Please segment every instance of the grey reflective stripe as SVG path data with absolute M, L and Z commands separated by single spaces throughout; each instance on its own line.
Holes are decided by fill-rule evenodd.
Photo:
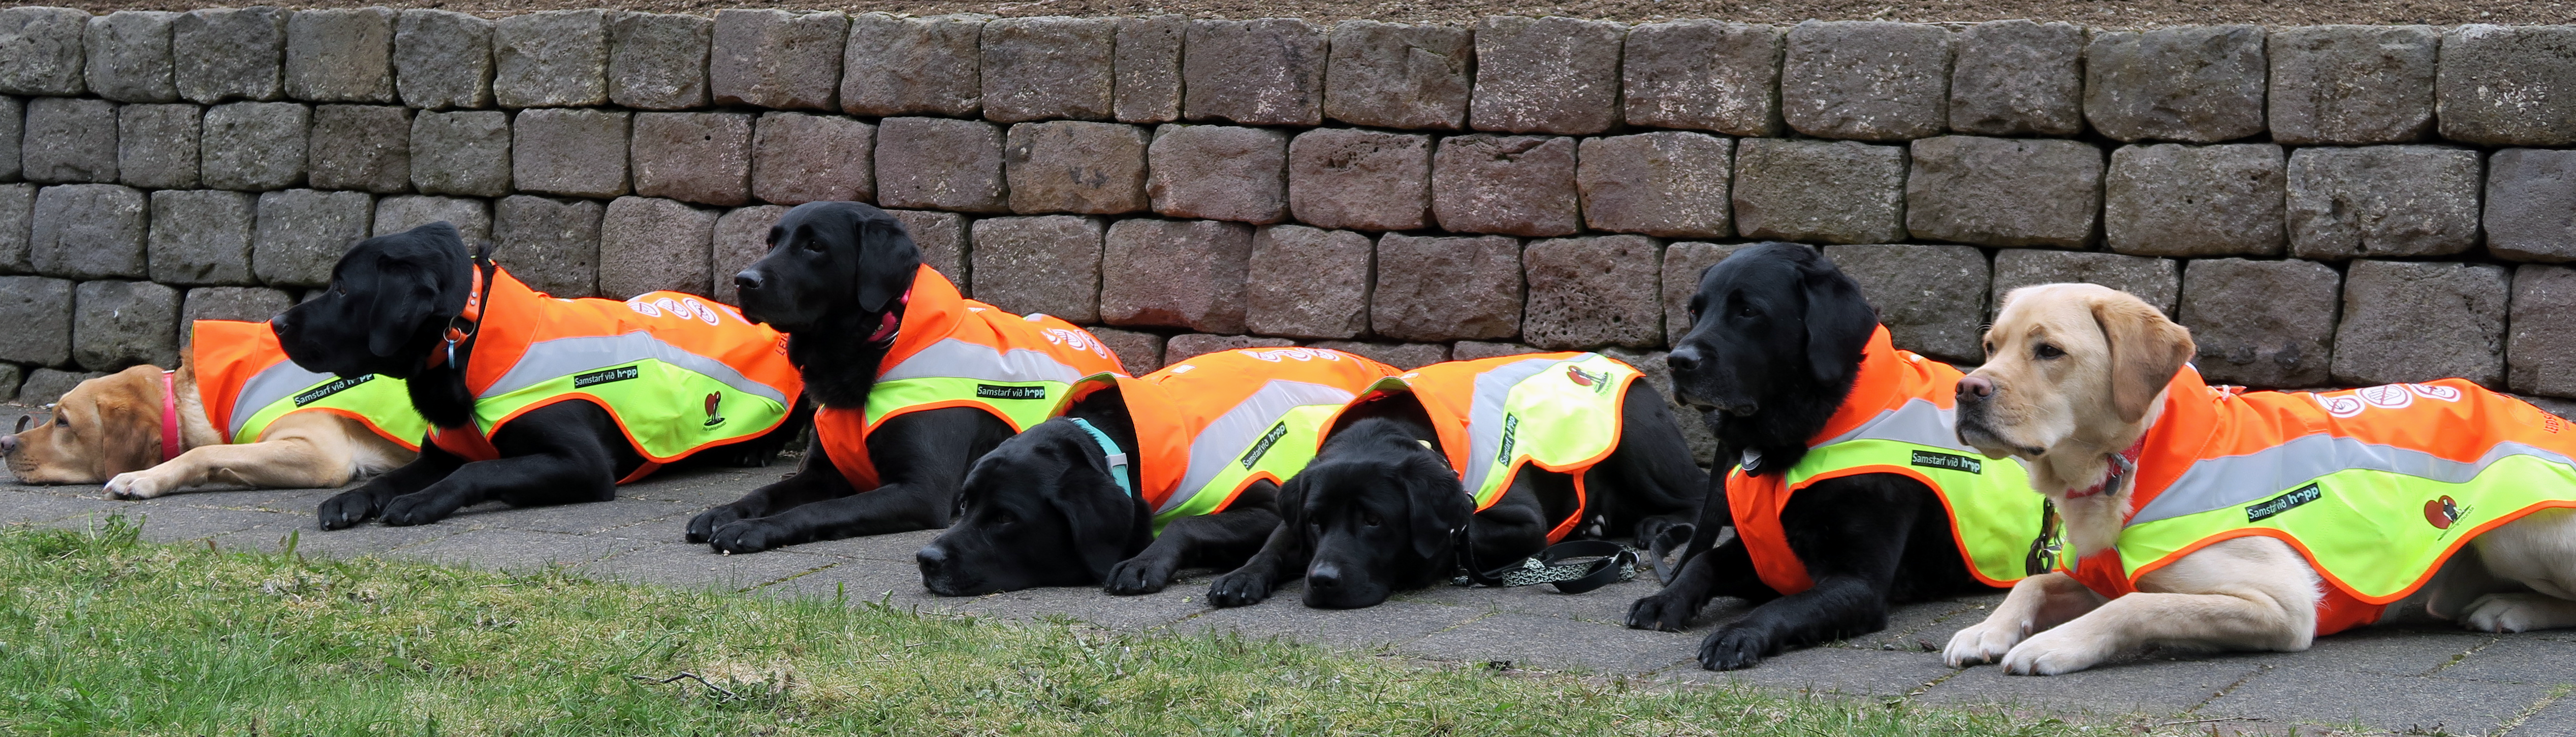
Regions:
M 724 362 L 693 353 L 639 330 L 619 335 L 558 338 L 532 343 L 516 363 L 477 398 L 489 399 L 572 374 L 649 359 L 656 360 L 710 377 L 744 394 L 762 397 L 783 404 L 787 401 L 783 391 L 749 379 Z
M 1878 415 L 1850 431 L 1821 443 L 1820 447 L 1861 439 L 1889 440 L 1953 450 L 1966 454 L 1979 453 L 1958 440 L 1954 428 L 1955 410 L 1942 408 L 1929 400 L 1914 397 L 1895 409 L 1881 411 Z
M 2561 464 L 2572 463 L 2567 455 L 2521 443 L 2500 442 L 2474 462 L 2449 461 L 2427 452 L 2326 434 L 2298 437 L 2282 444 L 2253 453 L 2197 461 L 2126 524 L 2130 526 L 2253 503 L 2324 476 L 2346 470 L 2381 471 L 2451 484 L 2466 483 L 2503 458 L 2526 455 Z
M 1463 489 L 1472 496 L 1482 489 L 1495 464 L 1494 456 L 1499 452 L 1507 400 L 1511 390 L 1523 381 L 1559 364 L 1588 360 L 1596 354 L 1586 353 L 1566 358 L 1535 358 L 1504 364 L 1476 377 L 1469 419 L 1470 451 L 1466 468 L 1460 469 Z
M 931 345 L 883 373 L 876 380 L 880 382 L 926 378 L 953 378 L 1000 382 L 1052 382 L 1069 384 L 1084 377 L 1089 373 L 1063 363 L 1047 352 L 1024 348 L 1004 350 L 949 337 Z
M 256 439 L 239 437 L 248 420 L 266 406 L 320 383 L 336 379 L 333 375 L 304 370 L 291 361 L 280 361 L 255 375 L 244 384 L 233 405 L 232 415 L 228 420 L 227 436 L 237 443 L 248 442 Z
M 1331 386 L 1287 380 L 1272 380 L 1210 423 L 1191 442 L 1187 469 L 1177 493 L 1171 494 L 1155 513 L 1160 514 L 1180 507 L 1199 493 L 1230 464 L 1235 462 L 1290 411 L 1301 406 L 1345 404 L 1356 396 L 1351 392 Z

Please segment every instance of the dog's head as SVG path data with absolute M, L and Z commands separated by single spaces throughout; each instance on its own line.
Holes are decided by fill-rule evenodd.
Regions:
M 1282 523 L 1304 534 L 1313 553 L 1306 571 L 1305 604 L 1317 608 L 1360 608 L 1382 603 L 1394 590 L 1417 588 L 1445 579 L 1455 567 L 1454 533 L 1463 528 L 1474 510 L 1455 473 L 1437 451 L 1422 444 L 1392 419 L 1363 419 L 1332 435 L 1312 462 L 1281 488 Z
M 439 221 L 399 233 L 365 239 L 352 246 L 335 265 L 330 283 L 320 293 L 270 321 L 287 356 L 306 370 L 348 376 L 378 374 L 409 379 L 419 371 L 451 321 L 463 312 L 471 289 L 473 261 L 454 226 Z
M 0 436 L 0 455 L 5 455 L 10 472 L 22 483 L 39 484 L 103 483 L 117 474 L 148 469 L 159 462 L 162 377 L 157 367 L 139 366 L 114 374 L 84 381 L 59 399 L 49 420 L 29 428 L 29 418 L 22 418 L 16 435 Z
M 896 300 L 911 287 L 922 256 L 900 222 L 884 211 L 867 204 L 835 201 L 805 203 L 790 210 L 768 231 L 768 253 L 734 277 L 745 318 L 791 333 L 814 328 L 830 317 L 874 324 L 872 319 L 897 309 Z
M 955 523 L 916 554 L 926 588 L 943 596 L 966 596 L 1044 586 L 1096 585 L 1104 582 L 1113 566 L 1133 553 L 1129 543 L 1146 537 L 1138 532 L 1150 525 L 1149 511 L 1115 483 L 1105 453 L 1089 433 L 1064 417 L 1044 421 L 1007 440 L 973 464 L 962 486 L 963 511 Z
M 1765 243 L 1738 251 L 1702 273 L 1698 290 L 1689 303 L 1691 326 L 1668 357 L 1678 401 L 1703 409 L 1710 425 L 1729 446 L 1764 449 L 1783 443 L 1800 445 L 1831 416 L 1855 378 L 1862 353 L 1878 322 L 1856 283 L 1810 247 L 1788 243 Z
M 2142 433 L 2151 409 L 2159 402 L 2166 385 L 2196 351 L 2189 332 L 2134 295 L 2091 284 L 2046 284 L 2013 289 L 1983 341 L 1987 361 L 1960 381 L 1956 430 L 1960 440 L 1993 458 L 2016 456 L 2033 461 L 2065 450 L 2092 455 L 2119 450 Z

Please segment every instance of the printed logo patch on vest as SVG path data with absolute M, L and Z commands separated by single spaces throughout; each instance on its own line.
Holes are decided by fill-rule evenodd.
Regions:
M 2245 508 L 2249 522 L 2257 522 L 2280 514 L 2302 505 L 2318 500 L 2322 494 L 2320 485 L 2314 482 L 2260 503 Z
M 1982 461 L 1967 456 L 1917 450 L 1912 450 L 1911 455 L 1911 464 L 1915 466 L 1959 471 L 1982 474 Z
M 980 399 L 1041 400 L 1047 397 L 1046 387 L 1041 386 L 1013 386 L 978 384 L 976 390 L 976 397 Z
M 1500 449 L 1494 462 L 1507 464 L 1511 461 L 1515 444 L 1518 419 L 1516 415 L 1506 414 L 1504 420 L 1500 441 Z
M 369 374 L 355 377 L 344 377 L 307 390 L 293 396 L 293 404 L 299 408 L 375 379 L 375 375 Z
M 1252 469 L 1278 441 L 1282 439 L 1288 430 L 1286 423 L 1282 422 L 1275 425 L 1244 455 L 1238 461 L 1244 469 Z
M 640 377 L 640 369 L 635 366 L 623 366 L 574 376 L 574 388 L 581 388 L 601 384 L 634 379 Z

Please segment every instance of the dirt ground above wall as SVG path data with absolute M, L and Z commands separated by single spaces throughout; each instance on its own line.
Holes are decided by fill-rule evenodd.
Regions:
M 1003 16 L 1184 14 L 1211 18 L 1297 17 L 1320 22 L 1353 19 L 1405 22 L 1462 23 L 1493 14 L 1559 15 L 1628 21 L 1698 18 L 1787 23 L 1803 20 L 1882 20 L 1935 23 L 2022 18 L 2113 28 L 2224 23 L 2253 23 L 2274 26 L 2346 23 L 2446 25 L 2468 23 L 2549 24 L 2576 22 L 2576 0 L 2502 0 L 2490 2 L 2435 2 L 2420 0 L 2223 0 L 2212 2 L 2177 0 L 2102 1 L 2098 0 L 1795 0 L 1735 3 L 1727 0 L 1582 0 L 1543 4 L 1488 0 L 1437 0 L 1426 2 L 1347 0 L 1041 0 L 1002 2 L 987 0 L 900 0 L 856 3 L 812 2 L 747 3 L 727 0 L 487 0 L 264 2 L 245 0 L 239 3 L 305 8 L 385 6 L 435 8 L 498 16 L 552 9 L 606 7 L 645 11 L 706 14 L 727 6 L 917 14 L 977 12 Z M 126 9 L 187 10 L 211 4 L 200 0 L 107 0 L 57 3 L 101 13 Z

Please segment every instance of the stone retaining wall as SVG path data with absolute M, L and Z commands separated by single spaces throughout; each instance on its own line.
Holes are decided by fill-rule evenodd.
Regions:
M 1697 271 L 1747 241 L 1813 242 L 1863 283 L 1902 347 L 1968 362 L 1996 295 L 2021 284 L 2084 279 L 2142 293 L 2194 329 L 2212 379 L 2264 387 L 2333 386 L 2457 376 L 2526 394 L 2576 398 L 2576 221 L 2576 26 L 2204 27 L 2131 32 L 2013 21 L 1958 26 L 1826 21 L 1779 27 L 1696 20 L 1631 25 L 1564 18 L 1489 17 L 1471 28 L 1274 19 L 905 17 L 726 9 L 709 17 L 582 10 L 488 19 L 442 11 L 213 9 L 181 13 L 0 9 L 0 173 L 1 388 L 40 402 L 82 374 L 174 359 L 186 318 L 270 316 L 325 280 L 335 256 L 353 239 L 442 219 L 493 243 L 514 273 L 555 294 L 620 296 L 663 287 L 723 296 L 784 206 L 819 199 L 867 200 L 897 212 L 934 263 L 980 300 L 1095 325 L 1137 372 L 1215 347 L 1301 343 L 1347 348 L 1408 366 L 1530 348 L 1607 350 L 1657 371 Z

